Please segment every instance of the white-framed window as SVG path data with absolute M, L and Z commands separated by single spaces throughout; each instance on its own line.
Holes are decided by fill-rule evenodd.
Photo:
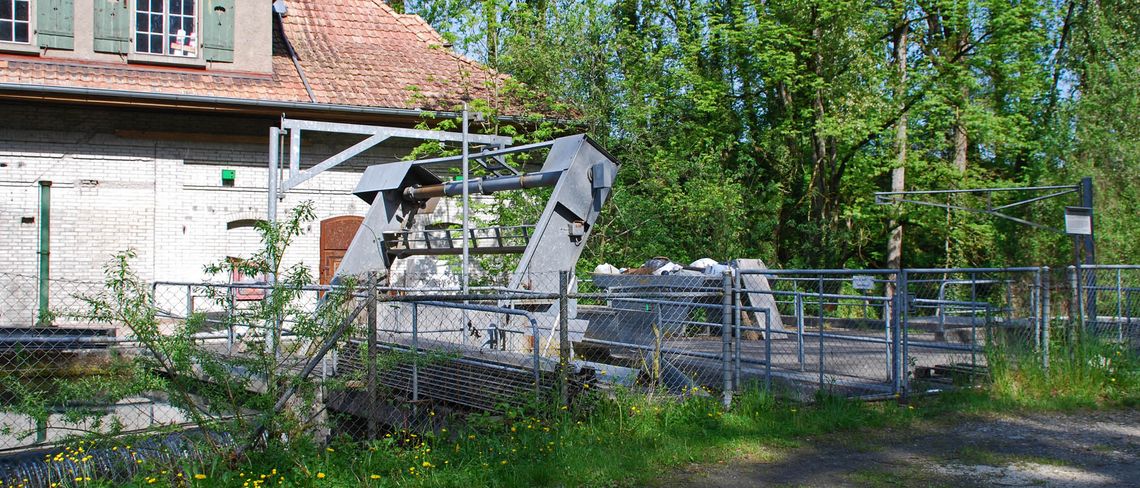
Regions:
M 31 4 L 30 0 L 0 0 L 0 42 L 6 42 L 26 44 L 31 43 L 32 25 Z
M 139 54 L 198 58 L 200 52 L 198 4 L 197 0 L 136 0 L 134 12 L 134 51 Z

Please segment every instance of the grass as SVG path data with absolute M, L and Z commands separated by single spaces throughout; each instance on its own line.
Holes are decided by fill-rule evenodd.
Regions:
M 989 401 L 999 406 L 1040 410 L 1069 410 L 1110 406 L 1134 407 L 1140 404 L 1140 355 L 1126 344 L 1090 336 L 1055 340 L 1050 346 L 1050 360 L 1048 368 L 1042 367 L 1040 354 L 995 342 L 987 353 L 992 379 L 988 389 Z
M 965 389 L 933 397 L 916 398 L 907 406 L 894 402 L 862 403 L 823 395 L 810 405 L 781 400 L 754 387 L 737 396 L 731 410 L 723 410 L 718 399 L 703 392 L 683 398 L 620 391 L 613 395 L 592 394 L 569 410 L 553 406 L 538 406 L 467 417 L 462 427 L 426 434 L 395 432 L 367 444 L 338 438 L 330 446 L 278 445 L 243 461 L 216 459 L 205 464 L 144 465 L 144 472 L 134 479 L 133 486 L 172 485 L 253 487 L 280 486 L 327 487 L 387 486 L 413 487 L 638 486 L 661 480 L 661 475 L 682 466 L 745 458 L 774 461 L 806 439 L 829 435 L 859 439 L 863 433 L 886 427 L 908 427 L 923 419 L 941 419 L 953 414 L 1021 410 L 1063 410 L 1136 405 L 1140 381 L 1135 351 L 1106 342 L 1087 342 L 1079 348 L 1056 348 L 1047 375 L 1033 353 L 991 355 L 992 382 L 982 389 Z M 888 471 L 865 470 L 851 473 L 853 483 L 868 486 L 939 483 L 927 473 L 905 469 Z M 1054 464 L 1058 460 L 1018 458 L 969 448 L 958 455 L 963 461 L 975 464 L 1000 465 L 1015 462 Z

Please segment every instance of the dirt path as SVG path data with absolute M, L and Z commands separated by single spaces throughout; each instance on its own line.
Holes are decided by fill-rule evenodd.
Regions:
M 776 450 L 723 465 L 689 467 L 660 482 L 663 486 L 710 487 L 799 486 L 975 486 L 1140 487 L 1140 409 L 1067 414 L 1023 414 L 1015 416 L 967 417 L 923 423 L 905 431 L 897 430 L 850 433 L 811 440 L 801 447 Z

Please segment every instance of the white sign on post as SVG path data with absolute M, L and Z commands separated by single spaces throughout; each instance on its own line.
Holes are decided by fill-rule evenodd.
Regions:
M 1066 234 L 1073 235 L 1092 235 L 1092 209 L 1087 207 L 1065 207 L 1065 226 Z
M 854 289 L 859 290 L 870 290 L 874 288 L 874 281 L 872 276 L 866 275 L 853 275 L 852 278 L 852 285 Z

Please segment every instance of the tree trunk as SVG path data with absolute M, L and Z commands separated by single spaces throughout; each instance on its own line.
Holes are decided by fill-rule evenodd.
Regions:
M 956 112 L 953 130 L 954 160 L 954 166 L 960 174 L 965 174 L 967 167 L 968 137 L 963 116 L 965 109 L 969 103 L 969 87 L 959 79 L 960 87 L 960 93 L 961 99 Z M 966 49 L 969 41 L 969 33 L 964 28 L 958 36 L 955 53 L 961 53 Z M 963 56 L 960 63 L 965 64 L 965 57 Z
M 905 191 L 905 170 L 907 155 L 907 139 L 908 119 L 905 108 L 907 73 L 907 47 L 908 25 L 905 8 L 902 8 L 899 25 L 893 37 L 894 51 L 894 61 L 896 65 L 898 80 L 895 90 L 896 102 L 903 111 L 896 125 L 895 145 L 896 153 L 896 164 L 891 173 L 891 192 Z M 892 220 L 890 224 L 891 228 L 887 249 L 887 267 L 891 269 L 899 269 L 902 265 L 901 260 L 903 237 L 903 228 L 901 224 Z M 893 287 L 888 287 L 888 291 L 892 296 L 894 291 Z

